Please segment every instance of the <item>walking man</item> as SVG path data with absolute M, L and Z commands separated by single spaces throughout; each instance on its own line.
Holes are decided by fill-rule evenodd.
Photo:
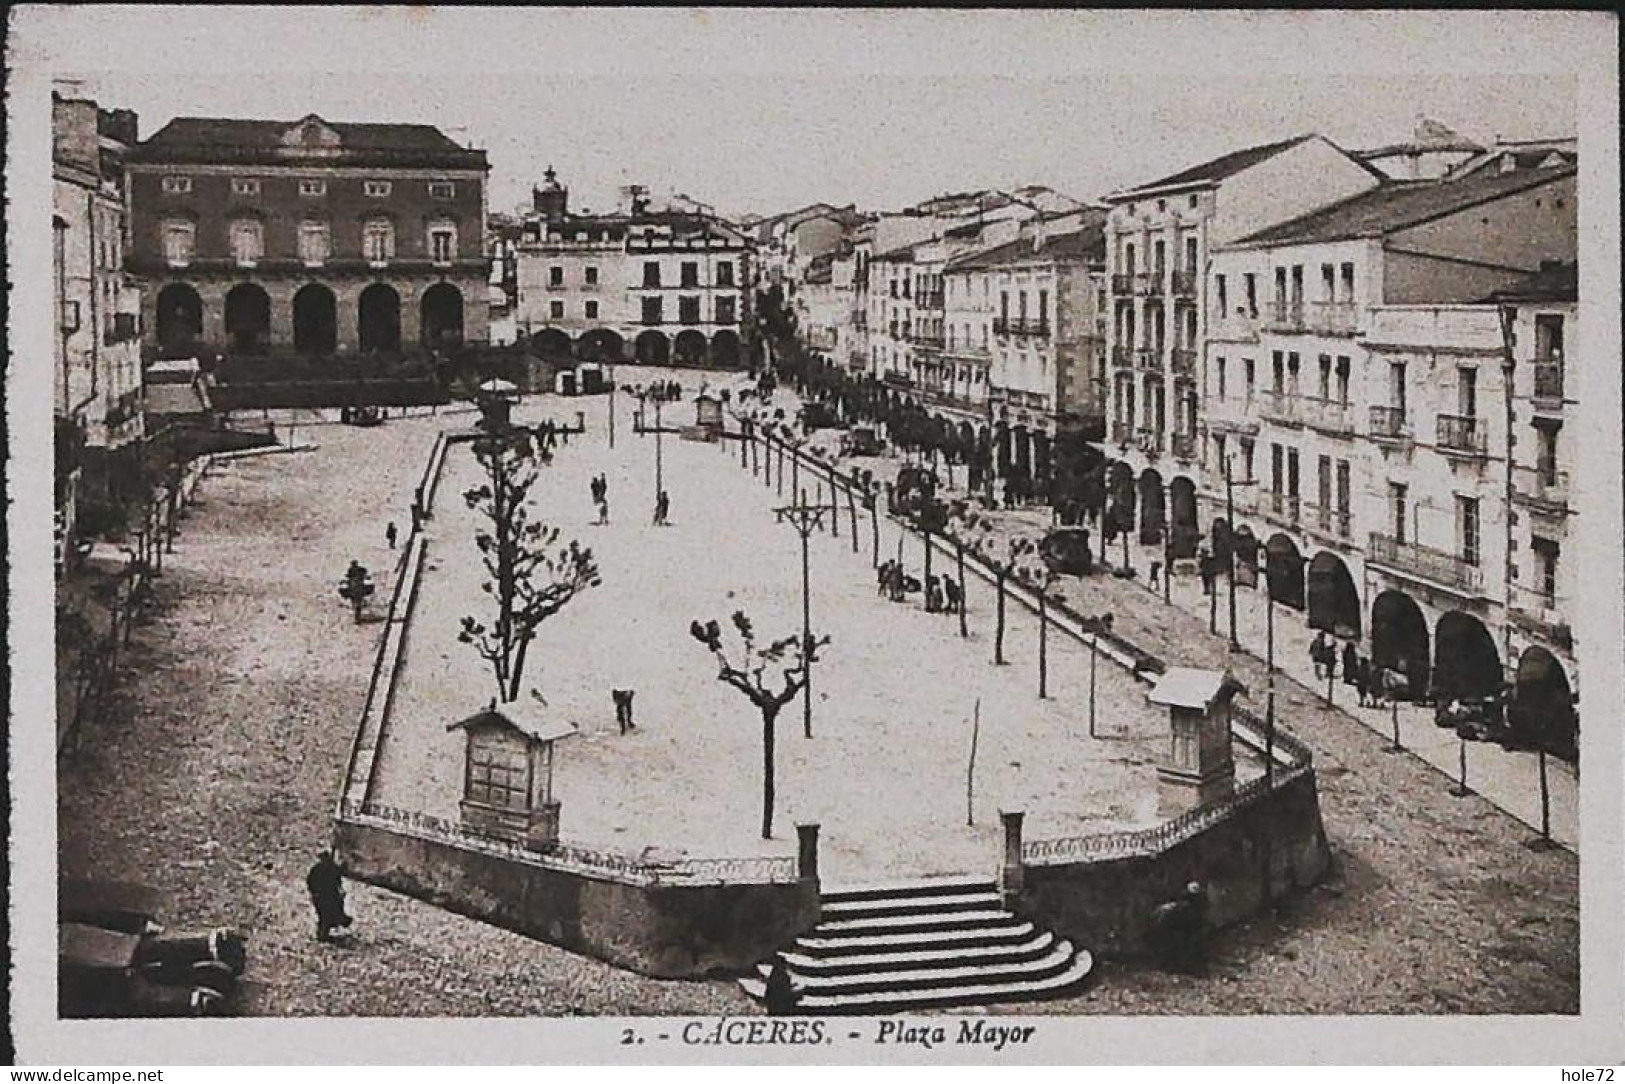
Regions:
M 335 860 L 331 850 L 323 850 L 307 874 L 306 883 L 316 913 L 317 925 L 316 939 L 320 942 L 329 942 L 335 929 L 348 929 L 352 924 L 352 918 L 345 913 L 342 869 Z
M 611 692 L 615 704 L 617 724 L 621 735 L 625 735 L 636 726 L 633 720 L 633 701 L 634 691 L 629 689 L 616 689 Z
M 668 521 L 669 507 L 669 494 L 663 490 L 657 496 L 653 521 L 653 525 L 664 526 L 669 525 Z
M 1149 566 L 1148 587 L 1154 590 L 1160 587 L 1162 565 L 1160 561 L 1152 561 Z
M 396 549 L 397 535 L 397 528 L 395 522 L 391 521 L 387 524 L 385 534 L 388 547 L 392 550 Z

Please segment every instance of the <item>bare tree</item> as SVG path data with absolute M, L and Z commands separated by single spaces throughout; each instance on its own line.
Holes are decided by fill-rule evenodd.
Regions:
M 559 530 L 530 521 L 525 497 L 537 479 L 539 464 L 550 461 L 550 453 L 533 450 L 527 432 L 517 430 L 476 440 L 473 449 L 488 481 L 463 493 L 469 508 L 481 514 L 488 524 L 475 532 L 475 541 L 489 578 L 480 587 L 497 602 L 495 620 L 489 625 L 471 616 L 464 616 L 458 640 L 472 645 L 491 667 L 502 701 L 517 700 L 529 647 L 543 622 L 558 612 L 577 595 L 601 582 L 592 553 L 573 539 L 561 544 Z
M 787 636 L 759 648 L 750 619 L 741 611 L 734 611 L 732 621 L 742 645 L 739 662 L 732 661 L 724 645 L 722 628 L 716 620 L 691 622 L 690 635 L 709 649 L 719 666 L 718 679 L 741 692 L 760 712 L 763 730 L 763 798 L 762 839 L 772 838 L 775 788 L 774 757 L 776 719 L 780 711 L 800 693 L 806 684 L 808 664 L 817 659 L 818 649 L 829 643 L 829 636 Z M 780 684 L 776 689 L 769 670 L 777 670 Z
M 996 595 L 995 665 L 1005 665 L 1003 643 L 1005 628 L 1005 597 L 1007 580 L 1035 545 L 1031 540 L 999 535 L 995 521 L 986 515 L 966 510 L 959 513 L 959 521 L 968 537 L 970 547 L 994 575 Z
M 1039 632 L 1038 651 L 1039 684 L 1038 695 L 1041 700 L 1047 698 L 1047 637 L 1049 596 L 1061 577 L 1043 558 L 1036 546 L 1031 546 L 1023 556 L 1016 570 L 1016 577 L 1034 590 L 1038 597 Z

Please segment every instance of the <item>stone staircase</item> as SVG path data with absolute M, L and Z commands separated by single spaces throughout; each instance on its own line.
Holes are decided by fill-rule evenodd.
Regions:
M 797 1014 L 870 1014 L 1029 1000 L 1075 992 L 1093 970 L 1093 956 L 1006 910 L 995 882 L 971 878 L 934 878 L 926 880 L 849 888 L 822 895 L 822 921 L 783 954 L 800 993 Z M 762 1002 L 770 963 L 762 963 L 756 974 L 739 982 L 746 993 Z

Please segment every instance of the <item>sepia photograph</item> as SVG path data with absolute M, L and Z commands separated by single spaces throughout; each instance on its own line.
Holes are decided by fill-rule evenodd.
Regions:
M 9 14 L 7 204 L 13 1011 L 23 1063 L 654 1062 L 1519 1061 L 1625 1057 L 1622 885 L 1617 20 L 1580 12 L 22 7 Z M 507 1022 L 512 1047 L 459 1029 Z

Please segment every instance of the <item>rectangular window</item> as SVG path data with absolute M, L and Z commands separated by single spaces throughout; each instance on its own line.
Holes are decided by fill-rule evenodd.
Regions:
M 1535 556 L 1536 562 L 1535 588 L 1548 604 L 1556 600 L 1560 548 L 1558 542 L 1536 536 L 1531 539 L 1531 548 Z
M 697 262 L 683 262 L 680 266 L 680 286 L 692 288 L 699 285 L 699 266 Z
M 1225 357 L 1221 356 L 1216 358 L 1217 397 L 1221 399 L 1225 398 L 1227 394 L 1227 363 Z
M 258 220 L 242 220 L 233 223 L 231 227 L 231 244 L 234 260 L 241 265 L 254 265 L 263 255 L 263 228 Z
M 1287 491 L 1291 499 L 1296 502 L 1300 494 L 1299 454 L 1297 449 L 1290 447 L 1287 451 Z
M 1241 438 L 1240 443 L 1243 471 L 1242 480 L 1250 482 L 1254 479 L 1255 442 L 1251 439 Z
M 1340 300 L 1347 304 L 1351 304 L 1355 301 L 1354 292 L 1354 266 L 1352 262 L 1340 264 L 1340 273 L 1341 289 Z
M 430 197 L 434 199 L 449 200 L 455 198 L 455 186 L 453 182 L 445 181 L 429 182 L 428 189 Z
M 1336 360 L 1335 374 L 1336 386 L 1336 401 L 1346 407 L 1349 403 L 1351 366 L 1350 359 L 1345 356 L 1339 356 Z
M 301 179 L 299 183 L 299 195 L 307 197 L 320 197 L 326 195 L 326 181 L 319 179 Z
M 1477 402 L 1477 369 L 1468 367 L 1460 367 L 1458 371 L 1458 414 L 1467 417 L 1475 417 Z
M 1407 405 L 1406 382 L 1406 366 L 1404 362 L 1396 361 L 1389 364 L 1389 405 L 1396 410 L 1403 416 Z
M 1349 537 L 1351 533 L 1350 515 L 1351 493 L 1351 480 L 1350 463 L 1345 460 L 1339 460 L 1336 465 L 1336 506 L 1338 517 L 1338 533 L 1344 537 Z
M 1271 491 L 1275 494 L 1283 493 L 1284 475 L 1284 450 L 1281 444 L 1271 442 Z
M 185 176 L 165 176 L 161 181 L 162 192 L 170 194 L 185 194 L 192 192 L 192 178 Z
M 1332 359 L 1330 355 L 1320 355 L 1318 359 L 1319 365 L 1318 397 L 1323 401 L 1332 401 Z
M 1221 318 L 1228 315 L 1227 292 L 1226 276 L 1218 273 L 1215 277 L 1215 288 L 1217 308 L 1217 313 Z
M 736 299 L 732 297 L 718 297 L 715 301 L 715 322 L 719 324 L 732 324 L 736 322 Z
M 1331 303 L 1336 300 L 1335 287 L 1335 268 L 1333 264 L 1321 264 L 1321 301 Z
M 1038 297 L 1039 302 L 1038 313 L 1038 319 L 1040 324 L 1046 324 L 1048 320 L 1048 294 L 1047 290 L 1040 290 Z
M 1245 389 L 1245 398 L 1250 402 L 1254 395 L 1256 383 L 1256 368 L 1255 359 L 1251 358 L 1243 358 Z
M 660 325 L 663 321 L 663 312 L 662 297 L 642 297 L 641 322 L 646 325 Z
M 565 303 L 561 300 L 553 300 L 549 302 L 549 312 L 550 318 L 556 320 L 564 318 L 565 312 Z
M 165 224 L 164 235 L 165 260 L 172 266 L 184 266 L 190 262 L 193 253 L 195 237 L 195 227 L 190 222 L 171 222 Z
M 595 266 L 588 266 L 584 268 L 584 282 L 588 285 L 597 285 L 599 281 L 599 269 Z
M 1402 483 L 1389 482 L 1388 486 L 1390 518 L 1390 529 L 1392 536 L 1398 543 L 1406 542 L 1409 513 L 1408 508 L 1408 486 Z
M 721 261 L 715 265 L 715 286 L 734 286 L 734 263 L 730 261 Z
M 431 259 L 437 263 L 449 263 L 454 259 L 456 250 L 456 239 L 455 232 L 448 228 L 435 228 L 430 232 L 431 252 Z
M 1540 428 L 1536 430 L 1537 448 L 1537 470 L 1542 481 L 1549 485 L 1555 485 L 1557 481 L 1558 467 L 1557 432 L 1549 428 Z
M 548 283 L 549 287 L 562 287 L 564 284 L 564 267 L 555 265 L 548 268 Z
M 658 261 L 646 261 L 643 265 L 642 286 L 647 287 L 659 287 L 661 283 L 660 265 Z
M 1560 314 L 1541 314 L 1535 316 L 1535 360 L 1546 363 L 1561 362 L 1563 357 L 1564 337 L 1564 316 Z
M 373 263 L 383 263 L 394 257 L 394 239 L 393 226 L 387 219 L 368 222 L 364 227 L 364 248 L 367 259 Z
M 1475 567 L 1479 564 L 1481 541 L 1479 515 L 1479 502 L 1477 498 L 1462 496 L 1456 496 L 1459 555 L 1464 562 Z
M 1258 314 L 1256 276 L 1250 273 L 1244 275 L 1245 298 L 1247 315 L 1252 318 L 1256 318 Z
M 251 178 L 233 178 L 232 183 L 232 194 L 238 196 L 259 196 L 261 189 L 260 180 Z
M 1333 483 L 1332 462 L 1329 456 L 1322 455 L 1317 458 L 1317 495 L 1319 506 L 1322 510 L 1330 509 L 1332 502 L 1332 487 Z
M 364 182 L 364 192 L 367 197 L 377 198 L 388 197 L 392 190 L 392 182 L 388 181 L 370 180 Z
M 1272 392 L 1279 396 L 1285 392 L 1285 364 L 1283 351 L 1273 351 L 1272 356 Z
M 299 234 L 299 248 L 301 261 L 310 266 L 323 264 L 330 257 L 330 235 L 327 222 L 305 222 L 300 225 Z
M 700 323 L 700 299 L 696 296 L 680 296 L 678 302 L 678 314 L 680 323 L 690 325 Z
M 592 320 L 596 320 L 599 315 L 599 302 L 594 299 L 590 299 L 584 302 L 584 314 L 587 319 Z

